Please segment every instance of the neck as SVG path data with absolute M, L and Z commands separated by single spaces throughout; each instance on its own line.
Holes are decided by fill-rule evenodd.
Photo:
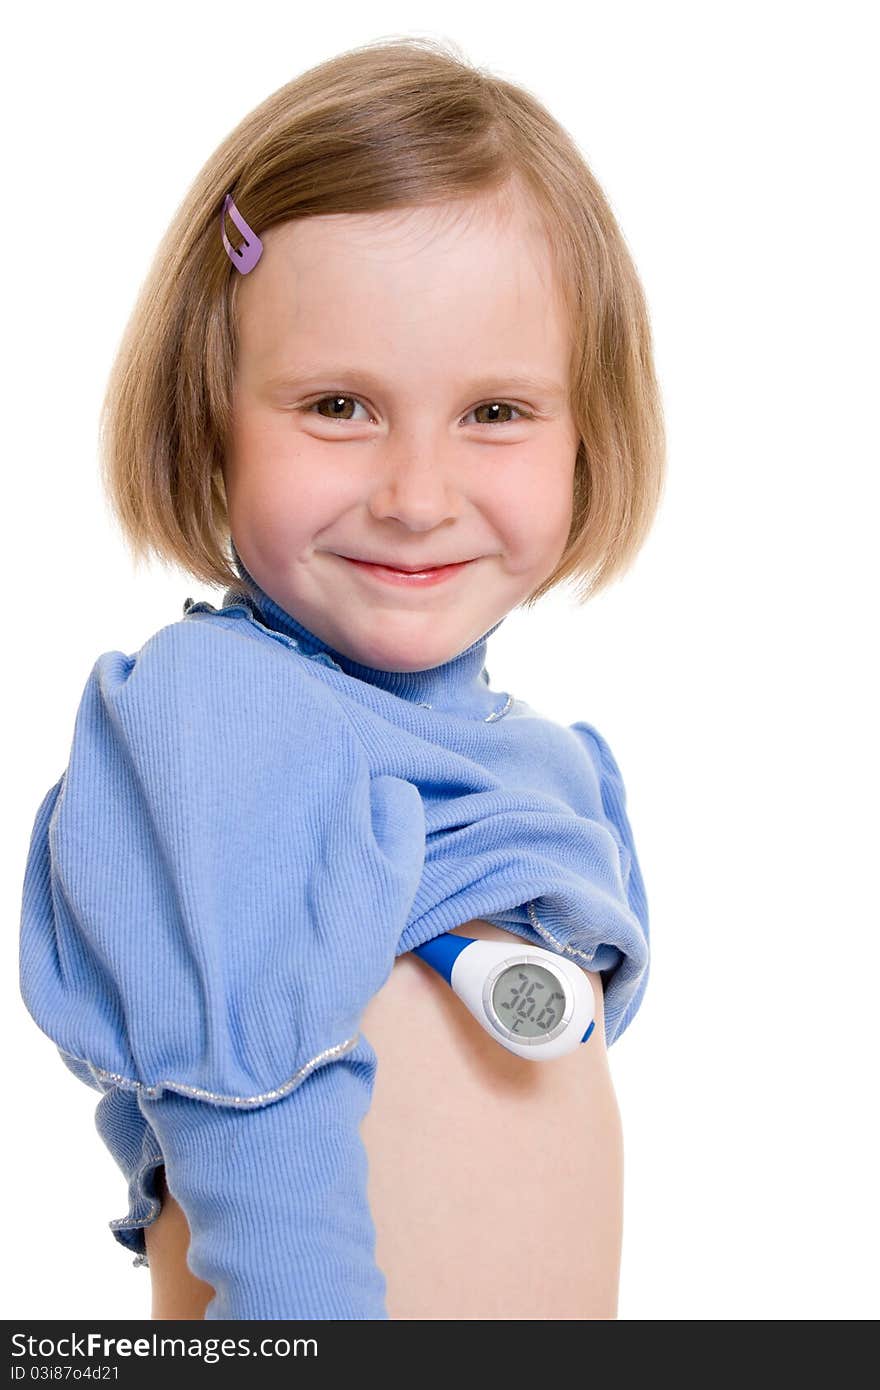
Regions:
M 318 637 L 264 591 L 245 566 L 232 544 L 233 565 L 241 580 L 241 588 L 265 626 L 284 633 L 293 639 L 305 656 L 333 664 L 350 677 L 370 684 L 409 702 L 444 712 L 489 720 L 506 709 L 507 695 L 491 690 L 485 664 L 488 637 L 501 626 L 504 617 L 457 655 L 433 667 L 412 671 L 383 670 L 356 661 Z M 224 604 L 240 589 L 232 587 L 224 596 Z

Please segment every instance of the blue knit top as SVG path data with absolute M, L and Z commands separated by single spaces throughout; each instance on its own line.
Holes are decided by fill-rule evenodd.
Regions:
M 488 632 L 457 656 L 429 670 L 393 673 L 360 665 L 318 639 L 263 591 L 236 556 L 240 584 L 227 589 L 220 607 L 187 599 L 183 617 L 158 630 L 133 656 L 110 650 L 96 659 L 76 714 L 69 763 L 37 810 L 24 877 L 20 945 L 20 986 L 26 1008 L 76 1076 L 102 1093 L 96 1124 L 129 1181 L 129 1214 L 110 1223 L 114 1236 L 146 1262 L 142 1228 L 157 1216 L 156 1171 L 159 1164 L 191 1227 L 189 1266 L 215 1289 L 206 1319 L 386 1319 L 384 1276 L 375 1259 L 375 1233 L 366 1197 L 368 1161 L 358 1130 L 370 1103 L 378 1057 L 358 1026 L 365 1006 L 390 975 L 396 956 L 477 916 L 603 974 L 607 1045 L 622 1034 L 641 1003 L 648 976 L 648 911 L 617 764 L 600 733 L 583 721 L 564 728 L 491 684 L 485 666 Z

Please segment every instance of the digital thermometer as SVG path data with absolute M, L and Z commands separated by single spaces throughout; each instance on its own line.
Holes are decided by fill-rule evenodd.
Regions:
M 529 1060 L 551 1060 L 573 1051 L 590 1037 L 594 1027 L 594 994 L 586 973 L 568 959 L 537 946 L 512 947 L 502 941 L 477 939 L 446 932 L 412 950 L 443 977 L 484 1029 L 510 1051 Z

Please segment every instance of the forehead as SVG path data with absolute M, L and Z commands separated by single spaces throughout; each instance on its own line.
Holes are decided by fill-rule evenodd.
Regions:
M 275 360 L 292 342 L 316 352 L 343 336 L 350 347 L 367 342 L 391 347 L 394 333 L 404 342 L 409 336 L 431 334 L 460 351 L 462 340 L 472 343 L 498 337 L 547 340 L 553 317 L 561 314 L 549 239 L 535 209 L 528 200 L 497 196 L 363 214 L 340 214 L 292 220 L 261 233 L 265 252 L 254 272 L 238 281 L 236 310 L 242 352 Z
M 428 204 L 408 206 L 373 212 L 320 215 L 284 221 L 262 234 L 265 252 L 277 268 L 295 258 L 314 259 L 325 248 L 380 260 L 392 256 L 442 249 L 467 240 L 470 244 L 506 237 L 547 247 L 547 228 L 532 197 L 514 187 Z M 246 277 L 247 286 L 258 283 L 254 277 Z

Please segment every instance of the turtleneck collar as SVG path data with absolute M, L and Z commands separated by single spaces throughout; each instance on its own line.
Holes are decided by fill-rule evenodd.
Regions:
M 224 604 L 232 603 L 242 591 L 263 624 L 292 638 L 305 656 L 335 666 L 352 678 L 369 683 L 409 702 L 442 712 L 489 722 L 508 713 L 513 704 L 512 695 L 491 690 L 485 663 L 488 638 L 502 625 L 504 617 L 460 653 L 437 666 L 417 671 L 388 671 L 358 663 L 319 638 L 268 595 L 249 572 L 232 542 L 231 549 L 233 565 L 242 580 L 241 590 L 234 587 L 225 591 Z

